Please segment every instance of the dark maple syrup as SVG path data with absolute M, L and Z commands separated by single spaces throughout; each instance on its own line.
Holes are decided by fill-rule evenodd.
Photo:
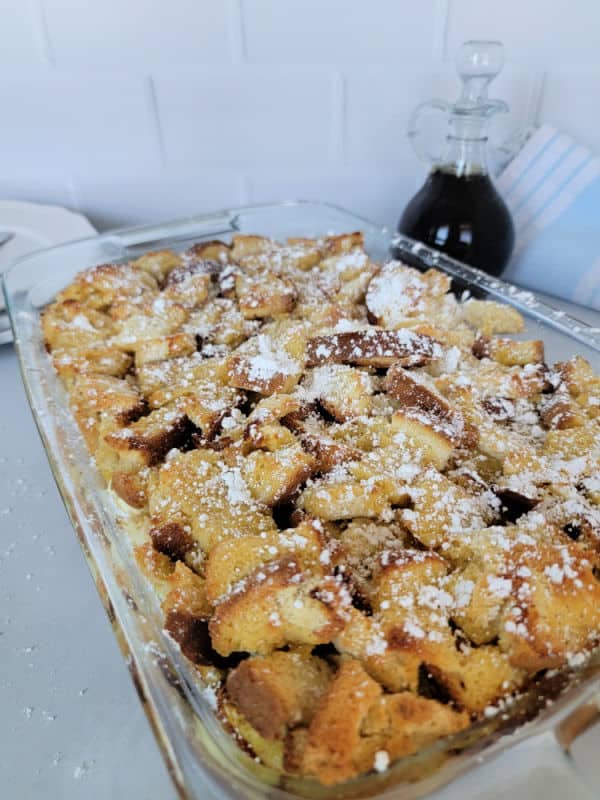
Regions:
M 505 102 L 488 98 L 488 86 L 501 70 L 504 60 L 502 43 L 491 41 L 468 41 L 458 51 L 456 64 L 462 87 L 460 97 L 453 103 L 438 99 L 420 104 L 410 117 L 408 133 L 417 155 L 431 165 L 431 171 L 423 186 L 406 206 L 398 225 L 398 231 L 457 259 L 496 276 L 501 274 L 509 259 L 514 245 L 514 228 L 510 213 L 488 174 L 487 161 L 487 129 L 492 116 L 509 110 Z M 443 152 L 436 154 L 430 152 L 421 122 L 432 111 L 444 113 L 448 126 Z
M 432 170 L 423 186 L 407 205 L 397 226 L 400 232 L 446 253 L 450 256 L 481 269 L 494 276 L 500 276 L 509 259 L 514 245 L 514 229 L 511 215 L 487 174 L 456 175 L 451 171 L 440 168 Z

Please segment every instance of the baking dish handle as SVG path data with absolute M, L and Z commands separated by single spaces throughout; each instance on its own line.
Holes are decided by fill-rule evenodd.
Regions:
M 202 238 L 208 236 L 216 236 L 237 231 L 236 212 L 227 212 L 210 216 L 196 217 L 179 220 L 175 223 L 140 226 L 116 231 L 110 235 L 110 242 L 123 251 L 130 252 L 140 249 L 145 251 L 149 248 L 162 245 L 166 242 Z

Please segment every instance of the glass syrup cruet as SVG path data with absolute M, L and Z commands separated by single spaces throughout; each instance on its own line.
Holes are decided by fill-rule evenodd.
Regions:
M 410 118 L 408 134 L 417 155 L 431 165 L 431 170 L 423 186 L 406 206 L 398 225 L 398 231 L 496 276 L 501 274 L 509 259 L 514 245 L 514 230 L 510 212 L 494 186 L 488 170 L 487 159 L 488 126 L 493 115 L 509 111 L 505 101 L 488 98 L 488 86 L 501 70 L 504 63 L 504 49 L 499 41 L 468 41 L 461 46 L 456 60 L 457 70 L 462 82 L 462 91 L 457 101 L 452 103 L 437 99 L 422 104 L 416 108 Z M 425 115 L 433 111 L 442 112 L 448 116 L 448 130 L 443 154 L 433 155 L 427 147 L 421 124 Z

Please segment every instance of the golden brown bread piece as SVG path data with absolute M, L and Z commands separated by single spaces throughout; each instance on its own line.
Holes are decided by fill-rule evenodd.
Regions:
M 228 695 L 251 724 L 263 737 L 270 739 L 283 739 L 289 728 L 309 724 L 332 677 L 332 669 L 323 659 L 293 651 L 289 652 L 275 652 L 267 656 L 257 656 L 246 659 L 228 675 L 226 684 Z
M 183 444 L 189 431 L 188 419 L 184 413 L 173 407 L 165 406 L 154 411 L 128 426 L 109 433 L 105 438 L 106 443 L 119 455 L 119 470 L 126 472 L 136 471 L 146 466 L 154 466 L 162 461 L 169 450 Z
M 328 363 L 352 364 L 366 366 L 387 367 L 397 363 L 407 367 L 421 366 L 442 353 L 439 343 L 427 336 L 405 329 L 397 331 L 389 331 L 372 328 L 365 330 L 360 330 L 310 338 L 307 345 L 307 365 L 310 367 Z
M 382 696 L 380 686 L 368 676 L 356 661 L 346 661 L 342 665 L 328 689 L 308 729 L 301 758 L 303 771 L 318 778 L 325 785 L 338 783 L 380 766 L 376 754 L 382 751 L 385 755 L 384 769 L 392 760 L 415 752 L 436 739 L 456 733 L 469 724 L 468 715 L 460 713 L 435 701 L 419 697 L 409 692 Z M 340 713 L 340 705 L 347 703 L 344 715 Z
M 490 358 L 506 366 L 523 365 L 531 363 L 539 363 L 544 361 L 544 346 L 541 340 L 516 341 L 511 339 L 498 337 L 481 336 L 473 343 L 472 352 L 478 358 Z
M 125 502 L 133 508 L 140 510 L 147 507 L 147 476 L 142 472 L 113 472 L 110 484 L 113 491 Z
M 520 313 L 512 307 L 498 303 L 494 301 L 470 299 L 462 305 L 462 312 L 465 320 L 484 335 L 490 335 L 500 333 L 520 333 L 524 328 L 524 320 Z
M 66 386 L 72 387 L 78 376 L 86 374 L 105 375 L 121 378 L 125 376 L 133 362 L 131 356 L 114 348 L 98 345 L 94 347 L 79 349 L 74 352 L 70 350 L 54 350 L 52 356 L 53 365 Z
M 316 645 L 330 641 L 343 626 L 349 598 L 343 587 L 332 578 L 312 578 L 309 572 L 303 572 L 294 557 L 286 557 L 258 569 L 217 606 L 209 627 L 214 648 L 223 656 L 238 651 L 265 654 L 288 644 L 301 645 Z M 246 623 L 249 613 L 254 621 L 251 627 Z

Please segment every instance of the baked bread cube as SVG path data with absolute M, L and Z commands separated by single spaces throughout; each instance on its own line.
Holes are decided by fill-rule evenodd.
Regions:
M 164 281 L 161 296 L 165 302 L 178 304 L 189 309 L 195 309 L 203 306 L 208 299 L 211 285 L 211 274 L 221 270 L 221 266 L 214 262 L 188 258 L 180 265 L 171 270 Z
M 147 271 L 137 268 L 132 264 L 119 264 L 107 263 L 92 268 L 79 273 L 70 285 L 57 294 L 56 300 L 58 304 L 73 300 L 85 304 L 88 308 L 101 310 L 106 309 L 116 302 L 121 302 L 125 299 L 138 303 L 150 301 L 157 295 L 158 287 L 156 279 Z
M 244 431 L 244 452 L 249 453 L 253 450 L 257 449 L 266 450 L 271 452 L 294 446 L 297 442 L 296 438 L 290 430 L 279 422 L 251 422 L 246 427 Z
M 186 320 L 188 313 L 184 307 L 179 304 L 168 302 L 162 296 L 151 303 L 132 307 L 127 302 L 119 312 L 119 318 L 115 320 L 115 334 L 108 340 L 111 346 L 131 352 L 136 350 L 138 342 L 149 339 L 161 338 L 175 333 Z M 112 313 L 114 318 L 116 306 L 112 306 Z
M 52 363 L 58 375 L 68 388 L 72 387 L 78 376 L 87 374 L 96 375 L 106 375 L 123 378 L 129 370 L 133 360 L 130 355 L 113 348 L 98 345 L 93 347 L 74 350 L 54 350 L 52 354 Z
M 183 654 L 193 663 L 211 666 L 215 661 L 208 632 L 208 622 L 212 609 L 205 597 L 203 580 L 179 560 L 169 580 L 172 586 L 162 603 L 165 630 L 179 646 Z
M 206 554 L 220 541 L 277 530 L 269 510 L 255 501 L 250 494 L 238 468 L 227 465 L 216 451 L 201 449 L 184 453 L 174 452 L 159 469 L 155 479 L 149 489 L 149 510 L 153 525 L 159 534 L 165 525 L 178 524 L 188 531 L 191 537 Z
M 207 595 L 211 601 L 216 603 L 222 597 L 230 593 L 236 584 L 242 581 L 263 565 L 277 560 L 285 556 L 293 555 L 299 565 L 315 574 L 325 574 L 331 561 L 331 550 L 324 531 L 324 527 L 314 520 L 301 521 L 296 528 L 291 528 L 284 531 L 264 531 L 256 535 L 247 535 L 241 538 L 224 540 L 215 545 L 211 550 L 204 567 Z
M 343 663 L 331 682 L 320 705 L 312 719 L 307 735 L 302 760 L 302 771 L 317 778 L 326 785 L 346 780 L 367 769 L 368 759 L 373 763 L 374 751 L 364 756 L 365 741 L 361 735 L 361 730 L 370 708 L 378 701 L 382 694 L 381 687 L 366 674 L 358 662 L 350 660 Z M 342 707 L 345 713 L 340 713 Z
M 304 489 L 298 500 L 298 507 L 315 517 L 325 520 L 337 520 L 350 519 L 355 517 L 376 518 L 384 516 L 390 507 L 389 497 L 394 488 L 388 478 L 357 480 L 348 475 L 345 479 L 343 475 L 339 477 L 335 475 L 335 480 L 318 480 Z
M 326 785 L 335 784 L 372 769 L 385 769 L 395 759 L 416 752 L 431 742 L 459 731 L 469 724 L 468 716 L 438 702 L 417 696 L 409 692 L 382 696 L 379 685 L 368 676 L 356 661 L 347 661 L 342 665 L 329 686 L 322 703 L 310 723 L 301 760 L 303 771 L 317 778 Z M 339 712 L 341 706 L 347 710 L 342 716 Z
M 292 651 L 288 652 L 274 652 L 267 656 L 256 656 L 246 659 L 228 675 L 226 685 L 228 695 L 252 726 L 265 738 L 282 740 L 286 736 L 288 729 L 309 724 L 332 677 L 332 669 L 326 662 L 317 657 Z
M 346 365 L 336 364 L 329 364 L 314 369 L 307 373 L 302 385 L 309 399 L 317 400 L 337 421 L 342 422 L 352 418 L 368 415 L 372 407 L 372 396 L 375 388 L 372 376 L 365 372 Z
M 439 423 L 430 415 L 415 410 L 405 409 L 394 411 L 391 421 L 392 428 L 398 438 L 397 441 L 406 438 L 409 447 L 416 450 L 424 463 L 433 464 L 437 469 L 442 470 L 446 467 L 452 455 L 454 447 L 453 439 L 447 430 L 447 426 Z
M 268 506 L 275 506 L 289 500 L 308 478 L 312 473 L 316 465 L 315 458 L 304 450 L 298 443 L 270 452 L 256 450 L 247 456 L 242 468 L 242 474 L 252 496 L 258 501 Z
M 600 582 L 594 574 L 594 569 L 590 560 L 579 556 L 576 546 L 568 540 L 560 545 L 537 541 L 535 549 L 522 545 L 522 551 L 515 555 L 518 565 L 513 578 L 513 594 L 503 613 L 499 641 L 499 648 L 507 654 L 512 666 L 531 672 L 558 667 L 570 661 L 584 660 L 586 654 L 597 644 L 600 619 Z
M 389 369 L 384 382 L 385 391 L 399 402 L 401 406 L 392 417 L 392 426 L 396 427 L 399 423 L 395 418 L 397 414 L 404 419 L 413 419 L 418 423 L 434 430 L 454 446 L 471 448 L 476 446 L 478 439 L 476 427 L 468 424 L 459 410 L 452 408 L 448 401 L 440 394 L 431 378 L 425 374 L 411 374 L 396 364 Z M 446 463 L 442 458 L 440 469 Z
M 165 406 L 154 411 L 128 426 L 112 432 L 105 437 L 106 444 L 118 454 L 118 470 L 125 472 L 135 472 L 146 466 L 153 466 L 161 462 L 172 448 L 182 445 L 189 434 L 189 424 L 186 415 L 176 407 Z
M 323 474 L 335 469 L 339 465 L 360 458 L 362 454 L 359 450 L 337 442 L 332 438 L 318 434 L 305 433 L 300 436 L 301 443 L 304 450 L 312 456 L 315 460 L 314 471 Z
M 110 478 L 110 487 L 119 498 L 133 509 L 140 510 L 147 508 L 147 500 L 148 474 L 146 470 L 141 470 L 137 472 L 112 471 Z
M 68 352 L 104 345 L 114 330 L 112 320 L 104 313 L 74 300 L 66 300 L 61 303 L 56 303 L 44 311 L 42 315 L 42 329 L 47 351 L 62 350 Z
M 506 338 L 485 336 L 481 336 L 472 344 L 472 352 L 478 359 L 489 358 L 506 366 L 524 365 L 544 362 L 544 346 L 541 340 L 518 341 Z
M 278 346 L 274 340 L 265 334 L 256 336 L 252 348 L 247 352 L 238 349 L 228 357 L 225 364 L 226 380 L 230 386 L 237 388 L 256 392 L 262 395 L 283 394 L 291 392 L 298 382 L 302 374 L 302 363 L 291 357 L 282 346 Z
M 540 405 L 540 419 L 546 428 L 562 430 L 572 428 L 579 428 L 584 426 L 586 419 L 579 405 L 571 399 L 570 395 L 565 392 L 558 392 L 545 398 Z
M 344 626 L 346 607 L 351 603 L 342 586 L 332 578 L 314 578 L 302 571 L 292 556 L 271 563 L 258 570 L 218 604 L 209 626 L 213 647 L 223 656 L 239 651 L 260 654 L 267 654 L 288 645 L 314 645 L 329 642 Z M 249 614 L 253 624 L 248 626 Z
M 471 299 L 462 304 L 461 308 L 464 319 L 476 329 L 486 336 L 505 333 L 509 334 L 522 332 L 525 326 L 522 315 L 515 308 L 493 301 Z
M 235 278 L 235 289 L 240 311 L 246 319 L 254 319 L 268 317 L 275 317 L 279 315 L 289 313 L 294 308 L 297 298 L 297 292 L 291 281 L 280 278 L 271 273 L 265 273 L 251 278 L 239 272 Z
M 209 441 L 213 439 L 219 430 L 224 419 L 232 414 L 235 409 L 243 402 L 244 398 L 243 394 L 221 384 L 208 381 L 198 383 L 193 394 L 180 399 L 177 404 L 187 417 L 202 433 L 205 440 Z
M 334 640 L 335 648 L 345 656 L 358 660 L 365 671 L 388 691 L 393 692 L 408 690 L 417 692 L 419 683 L 419 672 L 422 661 L 422 654 L 418 648 L 408 646 L 408 641 L 405 635 L 398 635 L 398 630 L 392 626 L 386 625 L 376 616 L 368 615 L 352 607 L 349 620 Z
M 450 288 L 450 277 L 438 271 L 431 269 L 424 273 L 396 261 L 391 261 L 384 264 L 379 273 L 373 277 L 368 288 L 365 301 L 371 319 L 378 324 L 391 329 L 405 326 L 410 320 L 421 319 L 436 306 L 436 301 L 444 297 Z
M 242 263 L 244 259 L 250 256 L 256 256 L 274 249 L 275 243 L 272 239 L 262 236 L 242 234 L 235 234 L 232 238 L 230 253 L 231 260 L 235 262 Z
M 566 387 L 570 394 L 576 397 L 583 393 L 588 393 L 594 390 L 598 391 L 598 377 L 594 372 L 588 361 L 580 355 L 576 355 L 567 361 L 563 362 L 558 362 L 555 367 L 558 376 L 563 385 Z
M 193 334 L 202 341 L 202 349 L 221 348 L 227 350 L 241 344 L 257 331 L 261 321 L 245 319 L 239 310 L 235 301 L 227 296 L 208 300 L 202 308 L 191 311 L 185 324 L 185 330 Z
M 279 421 L 284 418 L 298 413 L 302 406 L 301 402 L 298 398 L 285 394 L 275 394 L 263 398 L 258 402 L 249 417 L 243 433 L 244 441 L 244 452 L 248 453 L 255 449 L 262 449 L 273 451 L 296 444 L 297 440 L 291 429 Z
M 101 427 L 103 423 L 107 433 L 112 429 L 128 424 L 142 415 L 146 409 L 145 401 L 134 385 L 126 380 L 106 375 L 84 374 L 76 378 L 70 397 L 70 406 L 88 447 L 93 453 L 97 449 Z
M 405 329 L 397 331 L 389 331 L 373 328 L 313 337 L 307 342 L 307 366 L 314 366 L 327 363 L 337 363 L 379 367 L 387 367 L 395 363 L 408 367 L 421 366 L 442 354 L 439 343 L 427 336 Z
M 227 264 L 230 260 L 231 249 L 229 245 L 219 240 L 209 240 L 196 243 L 186 251 L 185 256 L 189 259 L 209 260 L 223 265 Z
M 160 285 L 164 283 L 165 280 L 171 271 L 181 266 L 182 262 L 181 256 L 170 250 L 160 250 L 146 253 L 131 263 L 132 267 L 147 273 Z
M 151 583 L 161 601 L 163 600 L 172 588 L 170 578 L 175 570 L 175 564 L 165 555 L 155 550 L 150 543 L 148 543 L 134 547 L 134 555 L 136 562 L 145 578 Z
M 484 494 L 475 497 L 432 468 L 414 479 L 408 490 L 414 499 L 414 509 L 401 509 L 398 513 L 399 521 L 425 546 L 444 553 L 445 547 L 454 532 L 483 529 L 494 518 L 495 512 L 494 506 L 489 504 L 489 498 Z
M 178 333 L 154 339 L 145 339 L 135 344 L 135 366 L 138 368 L 153 362 L 160 362 L 181 357 L 190 355 L 196 351 L 197 347 L 196 338 L 192 334 L 186 333 Z

